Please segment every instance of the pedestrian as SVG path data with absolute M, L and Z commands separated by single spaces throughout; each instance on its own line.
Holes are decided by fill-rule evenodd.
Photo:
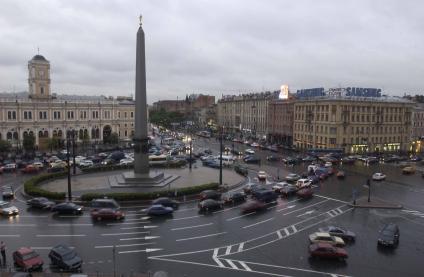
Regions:
M 6 245 L 2 240 L 0 243 L 0 251 L 2 258 L 4 268 L 6 265 Z

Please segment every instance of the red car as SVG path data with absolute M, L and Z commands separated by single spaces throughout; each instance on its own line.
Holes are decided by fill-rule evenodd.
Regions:
M 347 254 L 346 250 L 343 249 L 338 247 L 332 246 L 331 244 L 325 243 L 314 243 L 309 246 L 309 252 L 311 257 L 330 258 L 335 258 L 344 260 L 344 259 L 348 258 L 348 254 Z
M 98 221 L 105 220 L 119 220 L 125 218 L 125 214 L 120 210 L 109 208 L 104 208 L 100 209 L 91 211 L 91 215 L 93 219 Z
M 20 171 L 23 173 L 29 173 L 27 174 L 33 173 L 37 173 L 39 172 L 39 168 L 33 165 L 28 165 Z
M 306 187 L 304 188 L 303 188 L 297 191 L 296 194 L 299 198 L 306 199 L 311 198 L 313 196 L 313 192 L 312 188 L 308 188 Z
M 16 268 L 18 268 L 24 271 L 27 271 L 42 270 L 43 264 L 44 263 L 38 253 L 33 250 L 29 247 L 23 247 L 16 250 L 18 251 L 13 252 L 13 260 Z
M 248 213 L 258 211 L 264 209 L 266 205 L 262 202 L 260 201 L 254 200 L 246 203 L 241 207 L 242 213 Z

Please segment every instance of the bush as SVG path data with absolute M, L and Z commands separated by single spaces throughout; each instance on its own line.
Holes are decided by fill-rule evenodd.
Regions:
M 36 197 L 46 197 L 50 199 L 58 200 L 62 200 L 66 198 L 66 193 L 62 192 L 52 192 L 39 188 L 37 185 L 45 181 L 60 178 L 66 176 L 66 172 L 60 172 L 56 173 L 47 173 L 32 177 L 26 181 L 25 181 L 24 185 L 24 189 L 25 193 L 31 196 Z
M 98 165 L 91 167 L 81 168 L 81 171 L 85 173 L 89 173 L 106 171 L 119 170 L 130 169 L 134 168 L 134 165 L 127 165 L 113 164 L 111 165 Z M 186 165 L 188 161 L 182 160 L 177 160 L 175 161 L 170 161 L 167 163 L 162 165 L 160 164 L 150 165 L 150 167 L 158 167 L 177 168 L 182 167 Z
M 118 201 L 139 200 L 149 200 L 154 199 L 158 197 L 163 197 L 168 196 L 169 191 L 168 193 L 167 189 L 162 191 L 150 192 L 145 192 L 125 193 L 127 192 L 119 193 L 104 193 L 106 194 L 98 193 L 87 193 L 82 195 L 81 198 L 82 201 L 90 201 L 93 199 L 106 197 L 108 198 L 112 198 Z M 188 195 L 200 193 L 201 191 L 210 189 L 214 190 L 219 188 L 219 183 L 209 183 L 205 184 L 191 187 L 180 188 L 176 190 L 178 195 Z

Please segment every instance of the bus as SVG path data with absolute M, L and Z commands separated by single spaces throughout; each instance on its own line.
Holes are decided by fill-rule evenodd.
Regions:
M 166 155 L 149 155 L 149 165 L 160 165 L 167 164 L 168 162 L 168 156 Z
M 320 149 L 316 148 L 314 149 L 309 149 L 307 152 L 308 155 L 315 156 L 321 156 L 327 154 L 333 154 L 338 156 L 342 156 L 344 153 L 344 149 L 342 148 L 338 148 Z

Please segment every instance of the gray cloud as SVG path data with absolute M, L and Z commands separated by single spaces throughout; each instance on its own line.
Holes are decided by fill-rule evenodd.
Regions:
M 423 35 L 424 25 L 420 14 L 424 7 L 421 1 L 397 1 L 391 0 L 363 1 L 315 1 L 311 0 L 287 1 L 236 0 L 230 1 L 183 0 L 179 1 L 64 1 L 39 1 L 8 0 L 1 2 L 0 19 L 0 91 L 27 90 L 27 63 L 40 46 L 40 53 L 52 62 L 52 91 L 59 93 L 129 95 L 134 93 L 135 42 L 139 13 L 143 13 L 143 25 L 146 35 L 147 76 L 148 100 L 184 98 L 187 93 L 207 93 L 217 95 L 278 88 L 283 83 L 289 84 L 292 90 L 311 87 L 354 86 L 380 87 L 390 94 L 402 94 L 406 92 L 419 92 L 423 86 L 424 58 L 422 54 L 424 41 Z

